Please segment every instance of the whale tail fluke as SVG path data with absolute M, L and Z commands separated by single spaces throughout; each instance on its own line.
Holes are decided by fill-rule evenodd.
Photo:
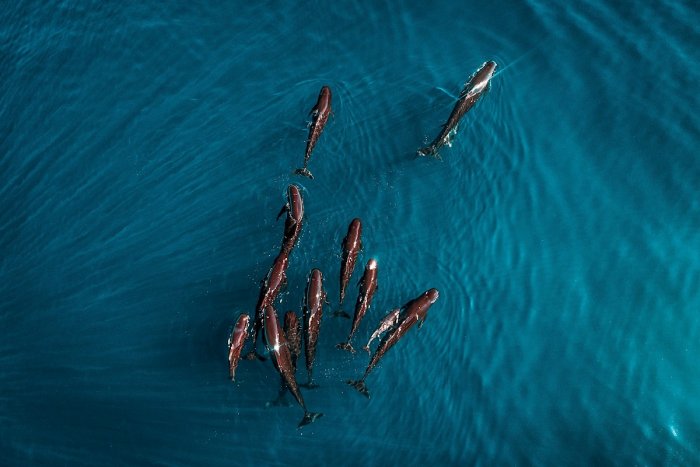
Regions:
M 309 178 L 313 180 L 314 178 L 311 172 L 305 167 L 301 168 L 299 168 L 294 171 L 294 174 L 301 175 Z
M 356 353 L 355 349 L 354 349 L 348 341 L 348 342 L 340 343 L 336 345 L 336 348 L 348 351 L 354 354 L 355 353 Z
M 304 415 L 298 426 L 298 428 L 302 428 L 301 427 L 312 423 L 317 419 L 323 416 L 323 413 L 315 413 L 306 411 Z
M 352 318 L 351 317 L 348 313 L 341 309 L 340 310 L 334 311 L 332 314 L 333 317 L 340 317 L 348 319 Z
M 348 379 L 347 384 L 351 386 L 357 390 L 366 397 L 370 399 L 370 395 L 368 390 L 363 380 L 355 381 L 349 380 Z

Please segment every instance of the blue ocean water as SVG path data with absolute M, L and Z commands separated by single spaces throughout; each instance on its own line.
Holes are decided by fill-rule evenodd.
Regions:
M 228 2 L 144 2 L 128 5 L 93 2 L 10 2 L 0 14 L 0 330 L 0 453 L 3 465 L 102 465 L 426 465 L 700 465 L 700 170 L 699 147 L 700 7 L 692 1 L 552 3 L 532 0 L 525 2 Z M 349 322 L 327 316 L 323 321 L 315 373 L 321 388 L 302 391 L 310 409 L 326 415 L 299 431 L 300 407 L 265 407 L 277 394 L 279 378 L 270 362 L 240 362 L 237 384 L 227 379 L 227 335 L 238 313 L 252 313 L 259 286 L 279 247 L 283 223 L 274 221 L 291 181 L 303 187 L 307 221 L 288 268 L 289 284 L 277 311 L 298 310 L 310 268 L 321 268 L 333 307 L 337 306 L 340 242 L 352 217 L 363 218 L 365 246 L 359 264 L 374 256 L 379 262 L 379 290 L 356 340 L 363 342 L 386 311 L 435 286 L 441 294 L 422 329 L 412 329 L 366 380 L 373 397 L 367 401 L 343 382 L 360 376 L 368 360 L 333 348 L 349 333 Z M 466 116 L 452 147 L 442 150 L 442 161 L 415 157 L 415 150 L 436 135 L 466 79 L 488 58 L 500 65 L 489 92 Z M 290 173 L 303 162 L 307 115 L 324 83 L 332 87 L 334 112 L 311 159 L 313 182 Z M 359 270 L 348 292 L 353 304 Z

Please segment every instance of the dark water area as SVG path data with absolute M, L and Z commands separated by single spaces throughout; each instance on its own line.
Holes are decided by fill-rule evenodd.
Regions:
M 364 5 L 354 2 L 110 3 L 65 2 L 10 2 L 0 14 L 0 454 L 4 465 L 525 465 L 700 465 L 700 161 L 699 157 L 700 7 L 696 2 L 578 2 L 557 6 L 544 2 L 396 2 Z M 299 308 L 310 268 L 323 270 L 331 304 L 323 321 L 315 366 L 319 389 L 302 391 L 310 409 L 326 415 L 299 430 L 300 407 L 266 407 L 277 396 L 279 377 L 270 362 L 241 361 L 236 384 L 228 380 L 227 339 L 238 313 L 253 313 L 260 284 L 279 248 L 283 221 L 275 221 L 290 182 L 301 186 L 307 215 L 300 241 L 290 258 L 287 288 L 276 305 L 279 314 Z M 369 401 L 344 383 L 361 376 L 368 358 L 334 349 L 348 334 L 350 322 L 329 316 L 337 306 L 341 241 L 352 217 L 362 218 L 364 247 L 347 295 L 353 304 L 362 267 L 371 257 L 378 259 L 379 289 L 354 341 L 360 347 L 386 312 L 434 286 L 441 293 L 422 329 L 411 329 L 367 379 Z M 416 150 L 437 135 L 467 78 L 488 59 L 499 65 L 489 91 L 463 119 L 452 145 L 441 150 L 442 159 L 416 158 Z M 303 161 L 308 115 L 323 84 L 332 87 L 334 111 L 311 158 L 314 181 L 291 174 Z

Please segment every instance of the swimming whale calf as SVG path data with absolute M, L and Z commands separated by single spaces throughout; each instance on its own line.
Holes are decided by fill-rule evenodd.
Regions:
M 340 291 L 339 310 L 334 313 L 334 316 L 341 316 L 349 319 L 350 315 L 342 310 L 345 293 L 347 285 L 353 273 L 357 257 L 362 248 L 361 233 L 362 235 L 362 226 L 360 218 L 354 218 L 348 227 L 348 231 L 342 242 L 342 249 L 343 249 L 340 273 Z
M 438 299 L 439 294 L 437 289 L 432 288 L 425 292 L 420 296 L 404 305 L 404 312 L 398 324 L 393 329 L 393 330 L 384 336 L 369 363 L 361 379 L 356 381 L 348 380 L 347 383 L 369 398 L 370 395 L 365 383 L 367 377 L 387 351 L 396 344 L 403 335 L 418 321 L 422 322 L 426 319 L 428 310 L 433 303 Z
M 323 306 L 326 302 L 326 293 L 323 288 L 323 277 L 320 269 L 313 269 L 310 274 L 307 282 L 304 299 L 303 316 L 306 367 L 308 377 L 307 382 L 304 386 L 310 388 L 318 387 L 313 382 L 312 376 L 313 364 L 315 359 L 316 347 L 318 340 L 323 312 Z
M 388 313 L 380 322 L 376 330 L 372 334 L 368 342 L 363 348 L 365 350 L 371 355 L 370 346 L 371 342 L 379 337 L 387 331 L 394 327 L 398 323 L 400 314 L 400 309 L 397 308 Z
M 249 361 L 256 358 L 263 360 L 266 359 L 257 353 L 257 336 L 262 326 L 264 309 L 268 306 L 273 304 L 276 298 L 286 284 L 287 283 L 286 270 L 288 266 L 288 253 L 283 249 L 275 259 L 266 277 L 261 283 L 261 288 L 257 304 L 255 310 L 255 316 L 253 324 L 253 349 L 245 356 Z
M 283 242 L 281 250 L 289 254 L 295 245 L 301 232 L 302 223 L 304 215 L 303 199 L 299 189 L 296 185 L 290 184 L 287 190 L 287 202 L 282 208 L 276 219 L 286 212 L 287 216 L 285 221 Z
M 304 411 L 304 415 L 298 426 L 298 428 L 311 423 L 324 414 L 318 413 L 309 412 L 297 385 L 294 373 L 290 348 L 287 340 L 282 329 L 280 329 L 276 313 L 274 309 L 271 305 L 267 305 L 264 310 L 263 320 L 264 332 L 264 341 L 275 367 L 280 374 L 292 394 Z
M 418 150 L 418 156 L 425 156 L 429 155 L 437 157 L 437 152 L 439 148 L 446 144 L 450 143 L 452 137 L 456 131 L 459 121 L 476 103 L 488 88 L 491 79 L 497 66 L 495 62 L 491 61 L 487 61 L 478 69 L 465 85 L 448 119 L 439 134 L 431 144 Z
M 241 314 L 238 318 L 228 342 L 229 353 L 228 357 L 229 363 L 229 375 L 232 381 L 235 381 L 235 373 L 240 357 L 240 355 L 248 335 L 249 317 L 247 314 Z
M 316 105 L 311 110 L 312 121 L 310 125 L 303 168 L 296 169 L 295 174 L 302 175 L 313 179 L 313 176 L 308 169 L 308 163 L 314 148 L 326 124 L 331 111 L 331 89 L 327 86 L 322 86 Z
M 351 330 L 346 342 L 337 344 L 337 348 L 349 351 L 355 354 L 355 351 L 351 344 L 351 340 L 358 328 L 360 322 L 369 308 L 374 295 L 377 289 L 377 261 L 373 258 L 368 261 L 362 278 L 360 282 L 358 298 L 356 304 Z

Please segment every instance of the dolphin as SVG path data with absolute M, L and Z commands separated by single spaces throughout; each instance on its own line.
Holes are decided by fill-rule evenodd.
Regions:
M 263 320 L 264 332 L 264 341 L 274 365 L 292 394 L 304 411 L 304 415 L 298 426 L 298 428 L 311 423 L 324 414 L 309 412 L 297 385 L 294 372 L 290 347 L 282 329 L 280 329 L 276 313 L 272 305 L 267 305 L 264 310 Z
M 465 85 L 446 123 L 442 126 L 442 130 L 431 144 L 418 150 L 418 156 L 425 156 L 430 155 L 438 158 L 438 149 L 446 144 L 450 143 L 452 137 L 456 131 L 460 120 L 476 103 L 480 98 L 488 89 L 490 81 L 497 66 L 495 62 L 491 61 L 487 61 L 478 69 Z
M 356 381 L 348 380 L 347 383 L 356 389 L 369 399 L 370 395 L 365 383 L 367 377 L 387 351 L 397 343 L 400 339 L 416 322 L 420 321 L 422 325 L 426 318 L 428 310 L 433 303 L 438 299 L 439 294 L 437 289 L 432 288 L 425 292 L 420 296 L 404 305 L 404 311 L 403 316 L 393 330 L 384 336 L 371 359 L 361 379 Z
M 334 313 L 334 316 L 341 316 L 346 318 L 350 318 L 349 314 L 343 311 L 342 307 L 345 295 L 347 285 L 353 273 L 357 257 L 362 248 L 362 242 L 361 240 L 362 226 L 360 218 L 354 218 L 348 227 L 348 231 L 342 242 L 342 249 L 343 249 L 340 273 L 340 309 Z
M 314 148 L 326 124 L 331 112 L 331 89 L 327 86 L 322 86 L 316 105 L 311 110 L 312 121 L 310 125 L 303 168 L 296 169 L 294 173 L 308 177 L 313 179 L 313 176 L 308 169 L 308 163 Z
M 377 289 L 377 261 L 373 258 L 368 261 L 362 278 L 360 282 L 359 291 L 354 314 L 351 330 L 346 342 L 337 344 L 337 348 L 356 353 L 350 342 L 353 336 L 357 330 L 360 322 L 369 308 L 374 295 Z
M 241 314 L 238 318 L 228 342 L 229 353 L 228 357 L 229 363 L 229 374 L 232 381 L 235 381 L 235 373 L 240 357 L 240 355 L 248 335 L 248 328 L 250 319 L 247 314 Z

